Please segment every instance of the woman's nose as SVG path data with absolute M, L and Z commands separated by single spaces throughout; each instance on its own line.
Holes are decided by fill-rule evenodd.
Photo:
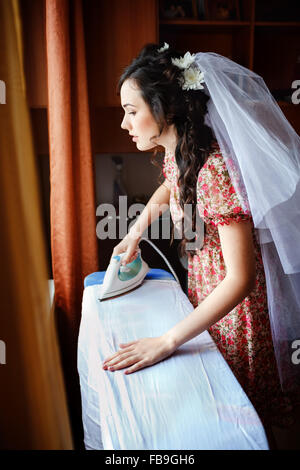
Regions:
M 127 129 L 128 127 L 126 119 L 126 117 L 124 117 L 121 123 L 121 128 L 123 129 Z

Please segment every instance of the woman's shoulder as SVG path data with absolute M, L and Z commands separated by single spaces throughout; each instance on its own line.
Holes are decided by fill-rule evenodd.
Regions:
M 200 171 L 204 168 L 209 168 L 212 163 L 216 163 L 220 166 L 224 161 L 224 159 L 221 152 L 220 147 L 217 141 L 213 140 L 210 146 L 206 160 Z
M 198 199 L 202 198 L 206 199 L 209 197 L 215 199 L 219 199 L 228 198 L 235 191 L 230 178 L 225 161 L 220 150 L 218 142 L 214 141 L 212 144 L 206 160 L 198 174 L 197 185 L 197 191 Z
M 250 218 L 250 212 L 243 209 L 240 202 L 239 198 L 231 179 L 223 156 L 220 150 L 218 143 L 214 143 L 205 163 L 199 172 L 197 184 L 197 200 L 200 216 L 212 221 L 216 226 L 220 223 L 227 223 L 230 218 L 237 220 L 244 220 Z
M 198 183 L 200 183 L 204 180 L 209 180 L 213 183 L 215 179 L 224 178 L 225 176 L 226 180 L 229 177 L 226 164 L 218 143 L 217 141 L 213 141 L 207 155 L 205 162 L 199 171 L 198 176 Z

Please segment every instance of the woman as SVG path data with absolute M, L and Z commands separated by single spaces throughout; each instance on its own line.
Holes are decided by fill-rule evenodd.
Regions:
M 120 350 L 104 361 L 103 368 L 109 371 L 125 368 L 128 374 L 160 361 L 170 355 L 181 345 L 205 330 L 209 331 L 232 370 L 257 410 L 265 425 L 288 423 L 290 407 L 288 399 L 282 394 L 273 348 L 267 301 L 264 267 L 251 213 L 245 204 L 243 208 L 236 190 L 240 184 L 233 185 L 217 140 L 207 120 L 208 94 L 204 92 L 205 79 L 200 70 L 194 67 L 194 58 L 188 53 L 184 56 L 167 45 L 160 49 L 154 44 L 148 44 L 123 74 L 119 86 L 122 106 L 125 112 L 121 127 L 131 135 L 139 150 L 148 151 L 158 146 L 165 148 L 164 167 L 165 181 L 155 192 L 135 224 L 121 243 L 114 248 L 113 255 L 126 251 L 125 264 L 134 260 L 141 234 L 160 213 L 159 206 L 169 204 L 174 225 L 183 220 L 183 204 L 192 204 L 192 229 L 195 230 L 196 210 L 206 225 L 203 246 L 190 250 L 185 250 L 188 239 L 184 236 L 180 247 L 188 256 L 188 296 L 195 309 L 184 319 L 160 337 L 146 338 L 120 345 Z M 157 208 L 156 214 L 150 211 L 155 203 Z

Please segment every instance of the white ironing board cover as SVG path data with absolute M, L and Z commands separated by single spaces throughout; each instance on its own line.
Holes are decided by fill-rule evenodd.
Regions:
M 254 449 L 269 449 L 265 432 L 258 415 L 207 331 L 184 344 L 171 356 L 156 364 L 125 376 L 125 369 L 109 372 L 102 369 L 102 361 L 117 351 L 120 343 L 125 343 L 139 338 L 159 336 L 195 309 L 175 280 L 144 280 L 143 284 L 136 290 L 119 297 L 102 302 L 98 300 L 101 285 L 88 286 L 84 290 L 82 306 L 82 316 L 78 341 L 78 370 L 80 379 L 85 448 L 92 449 L 132 450 L 136 449 L 167 450 L 207 449 L 211 450 Z

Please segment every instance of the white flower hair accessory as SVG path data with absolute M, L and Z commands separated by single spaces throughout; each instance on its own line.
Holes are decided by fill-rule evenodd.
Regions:
M 171 59 L 173 64 L 174 65 L 182 69 L 186 69 L 187 68 L 194 62 L 195 58 L 195 54 L 192 54 L 191 56 L 190 52 L 186 52 L 186 54 L 182 57 L 178 59 L 179 58 L 173 58 Z
M 182 75 L 179 80 L 183 90 L 188 90 L 193 89 L 195 90 L 204 89 L 203 85 L 201 85 L 204 81 L 204 74 L 199 69 L 195 63 L 194 65 L 195 58 L 195 54 L 190 55 L 190 52 L 186 52 L 185 56 L 178 59 L 179 58 L 171 58 L 173 64 L 183 70 Z
M 183 77 L 181 77 L 181 81 L 182 89 L 185 90 L 193 89 L 195 90 L 204 89 L 203 85 L 200 84 L 204 82 L 204 74 L 197 68 L 193 67 L 189 67 L 183 71 Z
M 162 52 L 168 49 L 169 47 L 169 46 L 165 41 L 164 46 L 157 50 L 157 52 L 161 53 Z

